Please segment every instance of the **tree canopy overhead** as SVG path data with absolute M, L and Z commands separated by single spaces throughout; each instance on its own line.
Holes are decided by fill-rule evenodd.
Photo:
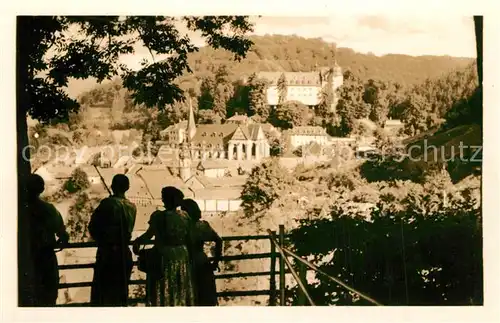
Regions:
M 199 48 L 193 45 L 188 35 L 179 33 L 178 24 L 185 23 L 189 31 L 200 33 L 210 47 L 228 50 L 236 60 L 243 58 L 253 43 L 243 36 L 253 28 L 247 17 L 241 16 L 170 17 L 160 16 L 69 16 L 35 16 L 20 18 L 19 27 L 25 41 L 19 43 L 19 52 L 26 58 L 24 67 L 25 77 L 24 91 L 27 97 L 26 113 L 33 118 L 43 122 L 53 119 L 67 119 L 70 112 L 78 110 L 78 102 L 70 98 L 61 88 L 67 85 L 70 78 L 83 79 L 90 77 L 96 78 L 98 82 L 118 76 L 122 78 L 124 87 L 129 90 L 135 103 L 160 108 L 184 99 L 183 91 L 172 81 L 186 71 L 192 72 L 187 59 L 189 53 L 197 52 Z M 134 71 L 119 62 L 120 55 L 134 53 L 138 45 L 142 45 L 150 52 L 153 59 L 152 63 L 144 61 L 140 70 Z M 167 55 L 166 59 L 154 62 L 154 56 Z
M 68 96 L 63 90 L 70 78 L 83 79 L 94 77 L 99 82 L 119 76 L 135 104 L 162 109 L 167 105 L 184 99 L 183 91 L 171 81 L 186 71 L 191 72 L 187 58 L 189 53 L 194 53 L 199 49 L 192 44 L 189 36 L 180 33 L 176 23 L 184 22 L 189 30 L 200 33 L 209 47 L 225 49 L 236 59 L 242 59 L 252 44 L 244 35 L 253 28 L 247 17 L 241 16 L 168 17 L 159 16 L 18 16 L 16 36 L 17 44 L 16 62 L 17 74 L 17 100 L 16 105 L 17 139 L 18 193 L 18 277 L 24 277 L 19 280 L 18 301 L 20 306 L 31 306 L 36 304 L 33 288 L 33 266 L 31 258 L 29 230 L 30 224 L 27 209 L 26 179 L 31 172 L 30 157 L 23 149 L 29 146 L 27 116 L 45 123 L 53 120 L 68 121 L 71 112 L 78 111 L 79 103 Z M 154 57 L 160 55 L 168 57 L 162 61 L 144 62 L 140 71 L 134 71 L 119 62 L 120 55 L 134 53 L 137 46 L 144 46 Z

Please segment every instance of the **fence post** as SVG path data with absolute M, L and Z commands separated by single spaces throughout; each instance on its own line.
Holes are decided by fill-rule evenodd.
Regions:
M 277 292 L 276 285 L 276 247 L 272 239 L 270 239 L 270 245 L 271 249 L 270 254 L 270 295 L 269 305 L 272 306 L 276 306 L 276 296 Z M 272 231 L 274 237 L 276 235 L 276 231 Z
M 300 279 L 306 288 L 307 288 L 307 271 L 306 266 L 302 263 L 298 262 L 298 274 Z M 300 287 L 299 289 L 298 287 L 298 306 L 305 306 L 306 304 L 306 296 Z
M 280 306 L 285 306 L 285 282 L 285 263 L 284 259 L 281 255 L 280 257 L 279 266 L 280 273 L 279 277 L 280 283 Z M 279 225 L 279 244 L 282 249 L 284 246 L 284 225 Z

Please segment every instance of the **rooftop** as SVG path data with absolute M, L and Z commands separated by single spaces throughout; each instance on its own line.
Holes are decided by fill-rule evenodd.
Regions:
M 167 169 L 161 170 L 146 170 L 144 169 L 136 173 L 138 176 L 143 179 L 148 188 L 155 199 L 161 199 L 161 189 L 166 186 L 174 186 L 183 191 L 185 195 L 190 192 L 183 181 L 179 177 L 173 176 Z
M 235 131 L 239 128 L 239 124 L 203 124 L 197 126 L 196 132 L 194 136 L 191 140 L 192 143 L 196 145 L 201 145 L 205 144 L 209 148 L 217 148 L 222 149 L 225 145 L 231 138 Z
M 321 86 L 320 73 L 318 72 L 259 72 L 257 75 L 258 78 L 264 79 L 272 85 L 277 85 L 279 78 L 284 74 L 287 86 Z
M 213 187 L 227 187 L 225 188 L 234 187 L 239 187 L 243 186 L 246 182 L 248 177 L 239 175 L 237 176 L 228 177 L 216 178 L 212 178 L 204 177 L 207 182 Z
M 385 126 L 403 126 L 403 122 L 402 124 L 401 120 L 397 119 L 389 119 L 385 121 Z
M 239 200 L 241 195 L 241 188 L 211 188 L 209 189 L 202 189 L 194 191 L 194 195 L 195 199 L 200 200 Z
M 326 130 L 324 128 L 317 126 L 299 126 L 288 130 L 288 134 L 291 135 L 310 135 L 319 136 L 317 135 L 327 136 Z
M 212 160 L 208 159 L 210 160 L 205 160 L 201 161 L 199 165 L 201 169 L 205 170 L 208 169 L 215 169 L 228 168 L 234 165 L 230 160 L 220 159 Z
M 226 120 L 226 123 L 246 123 L 254 121 L 249 117 L 246 115 L 239 115 L 237 114 L 233 116 Z

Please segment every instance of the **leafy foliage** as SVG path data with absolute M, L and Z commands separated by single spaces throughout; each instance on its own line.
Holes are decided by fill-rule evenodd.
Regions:
M 475 77 L 473 65 L 466 66 L 471 60 L 457 60 L 457 70 L 444 75 L 431 73 L 429 78 L 416 82 L 400 82 L 398 77 L 389 81 L 383 74 L 368 78 L 350 65 L 344 65 L 344 85 L 334 93 L 333 88 L 333 68 L 329 68 L 325 75 L 327 84 L 320 93 L 320 103 L 303 123 L 324 127 L 331 136 L 347 136 L 358 132 L 356 119 L 369 118 L 382 128 L 388 117 L 406 120 L 406 135 L 414 135 L 441 124 L 448 110 L 462 98 L 466 99 L 475 81 Z M 260 37 L 253 38 L 254 44 L 249 51 L 247 58 L 235 64 L 230 61 L 230 57 L 224 52 L 202 49 L 212 60 L 203 59 L 194 53 L 188 55 L 188 60 L 193 67 L 194 75 L 185 74 L 172 81 L 197 102 L 201 123 L 218 123 L 237 113 L 252 116 L 257 123 L 275 120 L 266 99 L 267 82 L 258 78 L 255 72 L 259 71 L 274 70 L 280 66 L 280 70 L 310 71 L 317 67 L 314 63 L 309 69 L 288 65 L 287 59 L 294 55 L 288 50 L 275 54 L 274 58 L 283 56 L 286 59 L 276 60 L 275 69 L 263 66 L 259 70 L 260 63 L 253 61 L 252 55 L 257 52 L 261 55 L 268 54 L 269 50 L 260 50 L 259 45 Z M 279 106 L 284 107 L 287 91 L 286 80 L 282 74 L 278 81 Z M 295 46 L 294 37 L 277 37 L 276 41 Z M 170 108 L 165 119 L 177 120 L 181 115 Z M 102 93 L 98 95 L 105 102 L 112 100 L 113 95 Z M 290 122 L 279 123 L 275 121 L 274 124 L 285 129 L 290 127 Z M 324 59 L 332 58 L 330 46 L 324 55 Z M 302 119 L 285 112 L 286 119 Z M 454 114 L 459 115 L 465 108 L 463 103 Z M 298 62 L 307 61 L 308 57 L 302 55 Z M 338 97 L 336 109 L 332 111 L 332 105 Z M 177 104 L 167 104 L 163 108 L 173 107 Z M 105 91 L 113 91 L 113 86 L 108 86 Z M 331 61 L 325 61 L 325 66 L 331 66 Z M 337 57 L 341 54 L 344 49 L 338 49 Z M 303 62 L 298 65 L 308 66 L 311 64 Z M 305 109 L 299 107 L 299 116 Z M 317 54 L 314 49 L 311 53 L 315 58 Z M 303 40 L 304 44 L 313 40 Z M 272 60 L 267 56 L 266 61 Z
M 269 107 L 267 104 L 267 99 L 266 95 L 267 83 L 266 81 L 258 78 L 256 74 L 252 74 L 248 80 L 248 101 L 249 105 L 248 108 L 250 113 L 248 114 L 253 116 L 257 119 L 261 121 L 266 121 L 269 117 L 271 112 Z
M 384 82 L 395 82 L 407 87 L 424 82 L 428 78 L 436 78 L 454 69 L 462 69 L 474 60 L 470 58 L 459 58 L 432 56 L 415 57 L 404 55 L 393 54 L 385 55 L 381 57 L 359 53 L 349 48 L 335 48 L 335 45 L 324 41 L 319 38 L 306 38 L 298 36 L 268 35 L 264 36 L 250 36 L 249 38 L 253 43 L 244 59 L 237 64 L 231 63 L 231 55 L 226 52 L 207 47 L 189 55 L 189 61 L 195 74 L 203 77 L 211 73 L 214 65 L 226 64 L 233 75 L 249 75 L 256 72 L 265 71 L 309 72 L 314 70 L 318 67 L 329 67 L 335 59 L 341 67 L 350 69 L 354 76 L 365 81 L 372 79 Z
M 293 179 L 286 169 L 282 167 L 277 159 L 273 158 L 253 168 L 244 186 L 241 194 L 242 206 L 246 216 L 250 218 L 256 218 L 263 215 L 262 212 L 270 208 L 273 202 L 280 197 L 283 192 L 293 183 Z
M 84 171 L 79 168 L 76 168 L 72 173 L 70 178 L 65 182 L 64 186 L 64 190 L 71 194 L 83 191 L 90 187 L 90 183 L 88 179 L 87 175 Z
M 278 105 L 282 105 L 286 100 L 287 96 L 287 87 L 286 78 L 284 73 L 283 72 L 277 82 L 278 96 Z
M 283 156 L 283 155 L 286 150 L 286 143 L 283 137 L 284 136 L 277 137 L 274 133 L 270 132 L 265 132 L 265 135 L 268 140 L 268 142 L 270 146 L 270 155 L 274 157 L 278 157 Z
M 87 227 L 92 213 L 97 206 L 99 201 L 97 198 L 90 198 L 88 194 L 84 192 L 80 192 L 76 197 L 74 204 L 69 208 L 67 223 L 67 229 L 70 236 L 71 242 L 85 242 L 89 240 L 90 236 Z
M 410 180 L 421 184 L 425 179 L 426 170 L 432 166 L 424 162 L 418 162 L 406 157 L 397 155 L 378 155 L 372 157 L 360 166 L 360 171 L 363 177 L 365 178 L 370 182 L 384 181 L 401 180 Z
M 312 117 L 312 114 L 309 108 L 302 103 L 298 101 L 288 101 L 283 104 L 276 107 L 273 112 L 269 119 L 271 124 L 276 127 L 283 129 L 288 129 L 299 126 L 303 126 L 308 125 Z
M 174 83 L 175 79 L 185 71 L 191 72 L 187 55 L 198 50 L 191 42 L 189 37 L 181 35 L 175 26 L 180 20 L 186 23 L 190 30 L 200 32 L 210 46 L 225 49 L 233 53 L 236 59 L 241 59 L 253 43 L 242 36 L 253 29 L 246 17 L 236 16 L 226 16 L 186 17 L 179 18 L 160 16 L 129 16 L 125 17 L 111 16 L 73 16 L 69 17 L 53 16 L 22 17 L 23 22 L 20 26 L 25 37 L 20 45 L 27 58 L 25 69 L 26 77 L 25 91 L 30 103 L 26 110 L 29 115 L 38 120 L 43 121 L 54 119 L 67 120 L 70 112 L 78 111 L 79 103 L 66 95 L 60 88 L 66 86 L 69 78 L 80 78 L 95 77 L 99 82 L 121 74 L 124 87 L 130 92 L 131 98 L 137 104 L 143 104 L 148 107 L 162 107 L 184 99 L 183 91 Z M 133 71 L 117 62 L 120 54 L 133 54 L 136 43 L 142 43 L 152 55 L 153 63 L 144 62 L 140 71 Z M 170 55 L 166 60 L 154 61 L 155 55 Z M 71 36 L 64 32 L 71 28 L 75 29 Z M 52 57 L 45 59 L 49 51 L 55 53 Z M 227 28 L 232 33 L 226 33 Z
M 430 190 L 411 195 L 404 199 L 403 209 L 397 210 L 392 208 L 387 203 L 379 204 L 377 209 L 373 210 L 368 218 L 358 213 L 338 207 L 334 207 L 328 219 L 303 220 L 300 227 L 291 233 L 291 241 L 294 251 L 301 256 L 310 258 L 324 271 L 386 305 L 482 305 L 482 243 L 481 210 L 474 207 L 474 202 L 467 198 L 455 199 L 448 203 L 433 200 L 436 195 Z M 317 276 L 319 283 L 309 286 L 309 292 L 318 305 L 368 305 L 367 302 L 322 276 Z

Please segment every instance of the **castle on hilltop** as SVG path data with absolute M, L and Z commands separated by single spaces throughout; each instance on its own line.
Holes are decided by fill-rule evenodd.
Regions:
M 313 72 L 261 72 L 257 73 L 257 77 L 268 81 L 268 86 L 266 92 L 268 106 L 269 105 L 273 107 L 278 106 L 279 96 L 278 82 L 282 74 L 285 77 L 287 90 L 285 101 L 298 101 L 312 108 L 318 106 L 321 101 L 321 95 L 322 89 L 328 84 L 329 72 L 333 73 L 332 78 L 332 85 L 334 93 L 334 100 L 331 108 L 334 109 L 338 101 L 337 95 L 335 92 L 343 83 L 343 75 L 341 67 L 335 62 L 332 68 L 327 67 L 321 68 Z

